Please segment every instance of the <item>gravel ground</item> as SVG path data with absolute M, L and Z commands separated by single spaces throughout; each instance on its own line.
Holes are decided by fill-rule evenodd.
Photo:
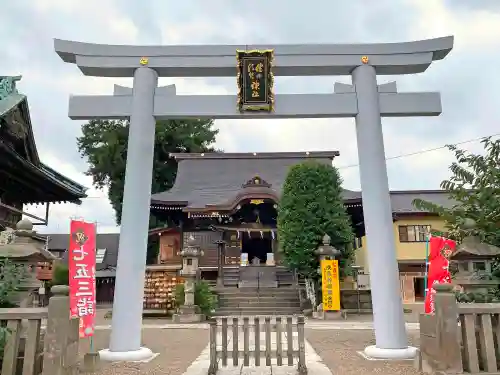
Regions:
M 306 338 L 329 368 L 333 374 L 342 375 L 369 375 L 373 374 L 396 375 L 416 375 L 421 373 L 413 368 L 413 361 L 369 361 L 360 356 L 357 352 L 364 349 L 367 346 L 375 343 L 373 331 L 369 330 L 306 330 Z M 411 332 L 409 335 L 411 345 L 418 346 L 418 339 L 417 332 Z
M 209 339 L 209 331 L 197 329 L 184 329 L 166 330 L 145 329 L 143 332 L 143 344 L 154 352 L 160 354 L 155 359 L 148 363 L 101 363 L 99 370 L 92 374 L 96 375 L 182 375 L 187 368 L 200 354 L 203 349 L 207 346 Z M 109 330 L 102 330 L 96 332 L 94 339 L 94 344 L 96 351 L 107 347 L 109 343 Z M 80 342 L 80 352 L 82 356 L 88 351 L 89 347 L 88 341 Z

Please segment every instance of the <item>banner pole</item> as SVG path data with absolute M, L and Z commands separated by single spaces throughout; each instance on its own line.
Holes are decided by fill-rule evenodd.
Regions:
M 95 319 L 97 307 L 96 292 L 96 274 L 95 276 L 96 269 L 96 265 L 95 263 L 94 270 L 93 280 L 94 292 L 94 307 L 93 311 L 94 315 L 93 325 L 94 325 L 93 329 L 92 334 L 90 337 L 90 352 L 94 354 L 94 342 L 93 338 L 95 333 Z M 97 221 L 95 221 L 94 224 L 95 228 L 94 245 L 94 251 L 95 255 L 94 257 L 96 260 L 97 250 Z
M 428 235 L 426 237 L 426 247 L 425 264 L 425 268 L 424 287 L 424 301 L 427 296 L 428 290 L 428 276 L 429 256 L 429 246 L 430 238 L 431 234 L 429 232 Z

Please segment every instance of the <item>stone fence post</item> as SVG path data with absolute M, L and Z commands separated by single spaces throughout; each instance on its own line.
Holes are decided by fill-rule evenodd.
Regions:
M 430 373 L 436 372 L 450 374 L 458 374 L 463 373 L 462 357 L 458 321 L 458 307 L 455 295 L 453 291 L 453 285 L 449 284 L 439 284 L 434 286 L 435 292 L 434 297 L 435 311 L 434 315 L 426 314 L 420 314 L 420 353 L 418 366 L 423 372 Z
M 78 373 L 77 364 L 78 359 L 79 329 L 79 318 L 70 319 L 69 287 L 59 285 L 52 287 L 51 291 L 53 294 L 49 301 L 47 326 L 44 338 L 44 346 L 43 375 L 72 375 Z

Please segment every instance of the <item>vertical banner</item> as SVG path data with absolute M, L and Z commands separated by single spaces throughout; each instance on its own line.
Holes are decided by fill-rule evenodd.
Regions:
M 70 244 L 68 257 L 70 300 L 70 317 L 80 317 L 80 338 L 93 336 L 95 320 L 96 300 L 95 270 L 96 266 L 96 224 L 72 220 L 70 224 Z
M 338 262 L 337 260 L 321 260 L 320 267 L 321 265 L 322 285 L 322 293 L 323 311 L 340 311 L 340 284 Z
M 427 286 L 425 302 L 424 305 L 425 313 L 429 314 L 433 313 L 435 308 L 434 303 L 434 295 L 436 292 L 433 285 L 440 284 L 451 283 L 451 275 L 449 271 L 449 259 L 456 249 L 456 242 L 452 240 L 436 236 L 431 236 L 429 243 L 430 250 L 429 254 L 428 263 Z

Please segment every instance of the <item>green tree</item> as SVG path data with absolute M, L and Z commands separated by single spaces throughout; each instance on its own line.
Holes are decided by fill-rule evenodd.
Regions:
M 342 180 L 337 169 L 331 166 L 312 161 L 308 161 L 291 167 L 285 180 L 281 199 L 279 204 L 277 225 L 281 248 L 285 261 L 289 267 L 296 270 L 305 277 L 316 279 L 319 265 L 317 257 L 314 252 L 321 242 L 323 235 L 328 234 L 331 238 L 331 244 L 342 252 L 339 264 L 342 271 L 349 273 L 349 267 L 352 261 L 352 244 L 354 237 L 350 219 L 344 207 L 342 195 Z
M 450 201 L 449 205 L 441 205 L 420 199 L 415 199 L 412 204 L 417 208 L 438 214 L 445 220 L 450 237 L 460 241 L 466 235 L 478 236 L 480 240 L 491 245 L 500 246 L 500 139 L 493 139 L 489 137 L 481 141 L 485 151 L 481 154 L 476 154 L 460 149 L 453 145 L 446 146 L 454 153 L 456 159 L 449 168 L 452 173 L 451 177 L 441 182 L 441 188 L 448 192 Z M 467 224 L 469 218 L 475 221 L 475 226 L 471 229 Z
M 89 164 L 86 174 L 92 176 L 94 185 L 98 188 L 108 187 L 108 197 L 115 211 L 116 221 L 120 224 L 123 195 L 129 126 L 129 122 L 124 120 L 91 120 L 82 126 L 82 134 L 77 140 L 78 149 L 82 157 L 86 158 Z M 172 187 L 175 180 L 177 169 L 177 162 L 168 156 L 170 152 L 206 152 L 213 151 L 212 146 L 219 131 L 213 128 L 213 120 L 201 120 L 180 120 L 156 121 L 155 150 L 152 183 L 152 194 L 163 191 Z

